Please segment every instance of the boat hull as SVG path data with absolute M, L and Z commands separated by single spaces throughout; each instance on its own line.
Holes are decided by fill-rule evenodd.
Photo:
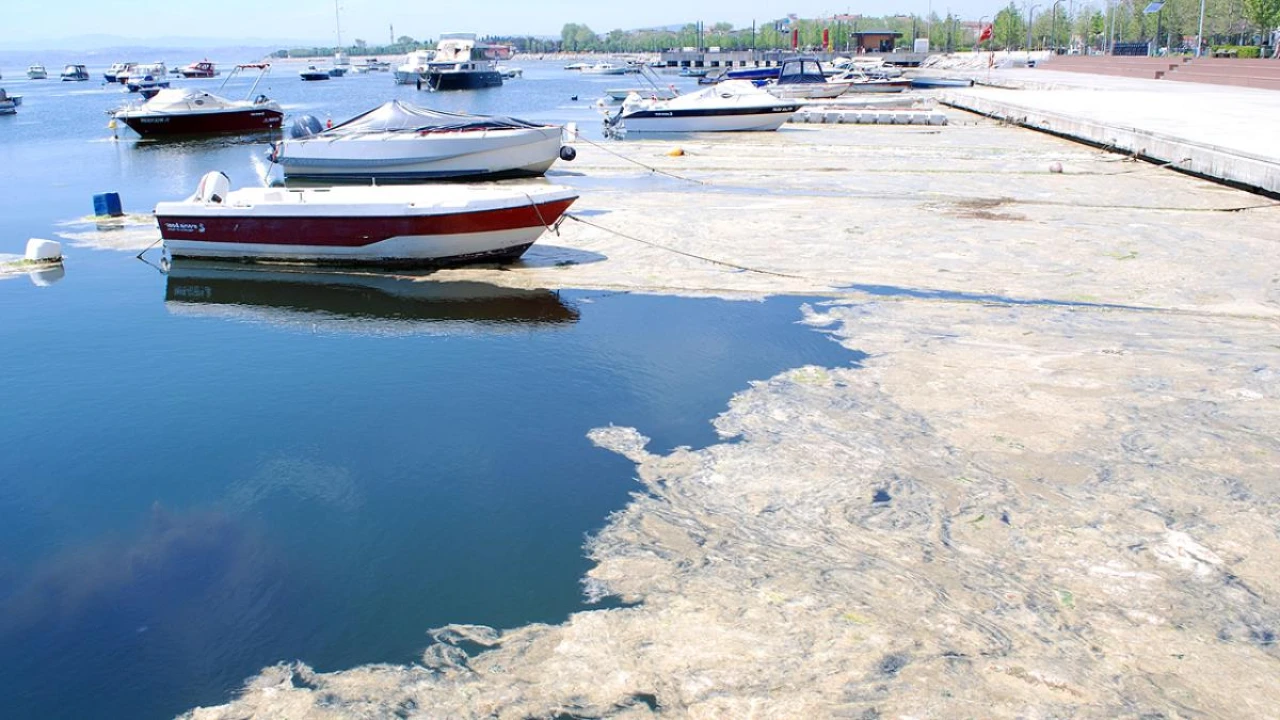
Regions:
M 765 89 L 774 96 L 785 99 L 828 99 L 837 97 L 848 91 L 852 83 L 844 82 L 829 82 L 815 83 L 807 82 L 805 83 L 781 83 L 766 85 Z
M 624 115 L 621 120 L 623 127 L 629 132 L 712 132 L 771 131 L 779 129 L 798 109 L 800 105 L 786 105 L 764 109 L 744 109 L 668 110 L 644 110 Z
M 279 207 L 284 214 L 255 212 L 259 208 L 242 208 L 192 203 L 160 203 L 155 210 L 164 243 L 172 256 L 181 257 L 392 267 L 439 267 L 481 262 L 509 262 L 519 258 L 550 225 L 556 222 L 577 197 L 473 211 L 403 214 L 405 205 L 369 209 L 369 214 L 351 214 L 349 208 L 312 205 L 308 213 Z
M 251 108 L 229 112 L 180 114 L 156 113 L 118 114 L 118 118 L 143 137 L 188 135 L 237 134 L 277 130 L 282 124 L 283 112 L 264 108 Z
M 561 129 L 557 127 L 531 129 L 475 131 L 421 135 L 411 134 L 356 136 L 331 140 L 323 138 L 283 142 L 273 160 L 281 165 L 286 178 L 306 180 L 411 180 L 454 178 L 489 179 L 543 175 L 558 158 L 561 145 Z
M 495 70 L 493 71 L 434 72 L 428 71 L 425 76 L 423 84 L 438 91 L 479 89 L 500 86 L 504 83 L 501 73 Z

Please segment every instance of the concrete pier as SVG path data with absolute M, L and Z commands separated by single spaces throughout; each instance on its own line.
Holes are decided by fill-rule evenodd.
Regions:
M 1031 128 L 1038 129 L 1161 163 L 1188 172 L 1270 193 L 1280 194 L 1280 146 L 1276 128 L 1280 118 L 1280 91 L 1196 83 L 1060 72 L 1038 68 L 997 70 L 975 76 L 984 85 L 945 93 L 940 100 L 946 104 Z

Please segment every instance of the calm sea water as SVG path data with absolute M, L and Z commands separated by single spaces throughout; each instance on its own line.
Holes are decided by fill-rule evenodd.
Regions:
M 633 425 L 654 438 L 653 450 L 715 442 L 710 421 L 746 383 L 804 363 L 842 365 L 856 359 L 821 334 L 799 327 L 796 297 L 741 303 L 581 292 L 513 291 L 477 284 L 441 286 L 382 276 L 175 266 L 168 275 L 124 252 L 70 246 L 64 276 L 43 287 L 21 275 L 0 281 L 0 716 L 15 718 L 164 718 L 195 705 L 225 701 L 245 677 L 276 661 L 301 659 L 325 671 L 374 661 L 413 662 L 426 643 L 425 630 L 453 621 L 511 627 L 534 621 L 555 622 L 584 607 L 578 580 L 588 568 L 581 545 L 636 488 L 630 462 L 590 445 L 584 433 L 606 423 Z M 226 170 L 238 186 L 260 174 L 265 145 L 218 141 L 176 144 L 111 141 L 104 112 L 126 98 L 117 86 L 4 79 L 0 85 L 27 98 L 16 117 L 0 117 L 0 253 L 20 253 L 27 237 L 51 237 L 91 212 L 94 192 L 119 191 L 128 210 L 145 213 L 158 200 L 185 197 L 207 170 Z M 527 74 L 498 90 L 433 95 L 394 85 L 385 73 L 304 84 L 287 70 L 270 77 L 264 91 L 297 112 L 342 119 L 394 97 L 437 107 L 598 126 L 591 102 L 619 78 L 584 78 L 549 64 L 524 63 Z

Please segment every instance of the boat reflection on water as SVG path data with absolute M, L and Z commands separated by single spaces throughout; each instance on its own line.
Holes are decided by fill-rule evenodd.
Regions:
M 477 282 L 441 282 L 422 275 L 327 270 L 174 259 L 167 272 L 166 307 L 172 314 L 201 315 L 355 332 L 447 332 L 486 331 L 572 324 L 578 319 L 578 311 L 553 291 L 514 289 Z

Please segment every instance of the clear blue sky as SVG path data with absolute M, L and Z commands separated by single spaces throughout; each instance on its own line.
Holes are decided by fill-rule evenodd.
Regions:
M 902 0 L 892 3 L 862 1 L 835 3 L 824 0 L 802 0 L 788 4 L 755 0 L 704 0 L 694 3 L 678 0 L 581 1 L 553 0 L 489 0 L 466 2 L 340 0 L 342 38 L 346 44 L 359 37 L 371 43 L 386 42 L 392 24 L 397 35 L 425 38 L 452 31 L 473 32 L 483 35 L 556 35 L 567 22 L 585 24 L 597 32 L 702 21 L 708 23 L 727 20 L 737 27 L 749 27 L 753 19 L 761 23 L 794 13 L 805 19 L 847 12 L 879 15 L 892 12 L 925 15 L 931 9 L 941 16 L 949 9 L 967 20 L 991 14 L 1008 4 L 983 0 L 960 0 L 951 4 L 943 0 Z M 8 36 L 25 40 L 53 40 L 86 35 L 103 34 L 142 39 L 179 36 L 238 40 L 261 39 L 291 39 L 334 42 L 335 10 L 332 0 L 222 0 L 204 4 L 162 0 L 133 0 L 105 4 L 100 0 L 60 0 L 48 5 L 27 0 L 11 0 L 0 13 Z

